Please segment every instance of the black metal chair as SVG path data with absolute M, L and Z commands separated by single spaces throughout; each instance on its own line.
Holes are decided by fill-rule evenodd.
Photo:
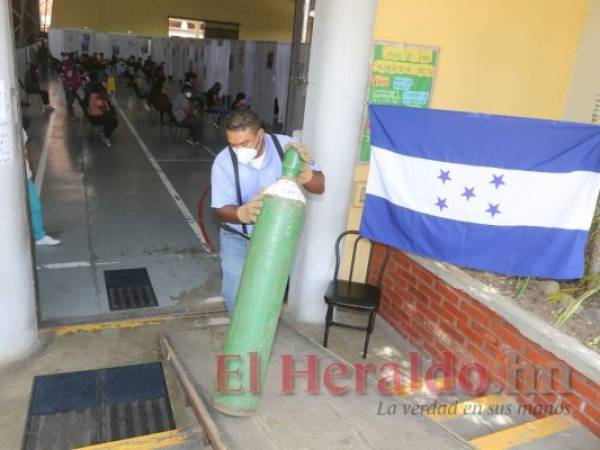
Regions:
M 380 289 L 382 277 L 390 255 L 389 247 L 386 247 L 386 253 L 378 274 L 376 286 L 369 284 L 366 279 L 364 283 L 357 282 L 353 280 L 358 245 L 362 240 L 369 245 L 369 257 L 367 265 L 367 278 L 371 263 L 373 251 L 373 243 L 359 235 L 358 231 L 352 230 L 343 233 L 338 237 L 335 244 L 336 260 L 334 279 L 329 285 L 325 294 L 324 299 L 328 306 L 325 320 L 324 347 L 328 346 L 329 330 L 330 326 L 337 326 L 366 331 L 366 336 L 362 356 L 364 360 L 367 354 L 370 336 L 374 328 L 375 318 L 380 302 L 381 293 Z M 368 323 L 365 327 L 336 322 L 332 319 L 336 307 L 362 312 L 369 314 Z M 354 236 L 354 243 L 352 247 L 352 255 L 350 264 L 348 281 L 339 279 L 339 274 L 341 255 L 341 246 L 347 236 Z

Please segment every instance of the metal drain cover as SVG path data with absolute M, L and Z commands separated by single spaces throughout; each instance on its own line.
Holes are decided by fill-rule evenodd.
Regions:
M 110 310 L 123 310 L 159 306 L 150 280 L 146 268 L 136 268 L 134 269 L 110 270 L 104 272 Z

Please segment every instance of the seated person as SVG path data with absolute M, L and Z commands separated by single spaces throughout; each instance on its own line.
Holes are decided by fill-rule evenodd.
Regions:
M 191 89 L 196 90 L 197 86 L 197 76 L 194 72 L 190 70 L 191 71 L 186 72 L 184 76 L 184 84 L 188 84 L 193 88 Z
M 184 85 L 181 91 L 174 100 L 172 110 L 173 115 L 178 125 L 189 128 L 190 134 L 187 143 L 196 146 L 200 145 L 203 129 L 203 122 L 201 117 L 196 116 L 192 107 L 190 100 L 192 97 L 192 88 L 188 85 Z
M 153 79 L 155 80 L 161 78 L 166 78 L 164 66 L 164 65 L 166 63 L 162 62 L 154 68 Z
M 164 117 L 165 113 L 168 114 L 170 120 L 173 121 L 173 119 L 171 111 L 172 107 L 168 92 L 164 85 L 166 79 L 160 78 L 154 82 L 149 95 L 148 100 L 157 111 L 159 111 L 161 124 L 164 124 Z
M 92 89 L 89 100 L 89 114 L 91 123 L 97 125 L 101 125 L 104 127 L 100 138 L 107 147 L 111 147 L 110 137 L 119 124 L 113 108 L 108 99 L 106 91 L 102 85 L 97 85 Z
M 243 92 L 239 92 L 236 96 L 234 101 L 231 106 L 231 109 L 235 111 L 236 110 L 245 110 L 249 109 L 249 106 L 246 101 L 246 97 L 244 93 Z
M 220 95 L 221 83 L 217 82 L 206 92 L 206 108 L 208 112 L 218 113 L 219 117 L 217 122 L 219 125 L 222 120 L 227 114 L 227 110 L 223 107 Z
M 39 83 L 39 79 L 37 73 L 38 68 L 36 64 L 30 64 L 29 69 L 26 71 L 24 81 L 25 91 L 29 94 L 39 95 L 41 99 L 44 106 L 45 110 L 49 112 L 54 111 L 54 109 L 49 103 L 49 95 L 47 90 L 41 90 Z

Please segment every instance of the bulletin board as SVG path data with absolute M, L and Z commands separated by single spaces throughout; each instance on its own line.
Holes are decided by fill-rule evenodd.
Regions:
M 367 100 L 369 104 L 390 105 L 424 108 L 429 107 L 440 53 L 438 48 L 380 41 L 374 42 Z M 370 157 L 370 130 L 368 120 L 368 112 L 365 112 L 364 131 L 360 149 L 360 162 L 368 162 Z

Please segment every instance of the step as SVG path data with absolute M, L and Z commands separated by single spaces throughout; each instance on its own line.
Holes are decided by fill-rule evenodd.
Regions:
M 600 450 L 600 439 L 598 438 L 581 424 L 577 424 L 576 426 L 548 436 L 536 439 L 527 443 L 514 447 L 510 450 Z
M 535 442 L 544 438 L 550 438 L 548 442 L 554 442 L 558 434 L 563 432 L 572 431 L 578 427 L 584 428 L 568 415 L 552 415 L 539 419 L 471 440 L 469 442 L 474 448 L 482 450 L 501 450 L 519 448 L 533 449 L 537 447 L 531 447 Z M 593 450 L 588 448 L 579 446 L 574 448 L 585 450 Z M 548 447 L 538 447 L 546 450 Z M 564 446 L 560 448 L 564 450 Z
M 467 440 L 471 440 L 483 436 L 498 432 L 525 423 L 533 421 L 534 417 L 522 410 L 514 399 L 502 394 L 493 394 L 480 397 L 471 398 L 453 405 L 447 410 L 440 408 L 435 412 L 427 415 L 433 420 Z
M 145 435 L 127 439 L 88 446 L 79 448 L 81 450 L 148 450 L 159 449 L 184 450 L 205 449 L 202 433 L 198 427 L 192 428 L 177 429 L 164 432 Z

